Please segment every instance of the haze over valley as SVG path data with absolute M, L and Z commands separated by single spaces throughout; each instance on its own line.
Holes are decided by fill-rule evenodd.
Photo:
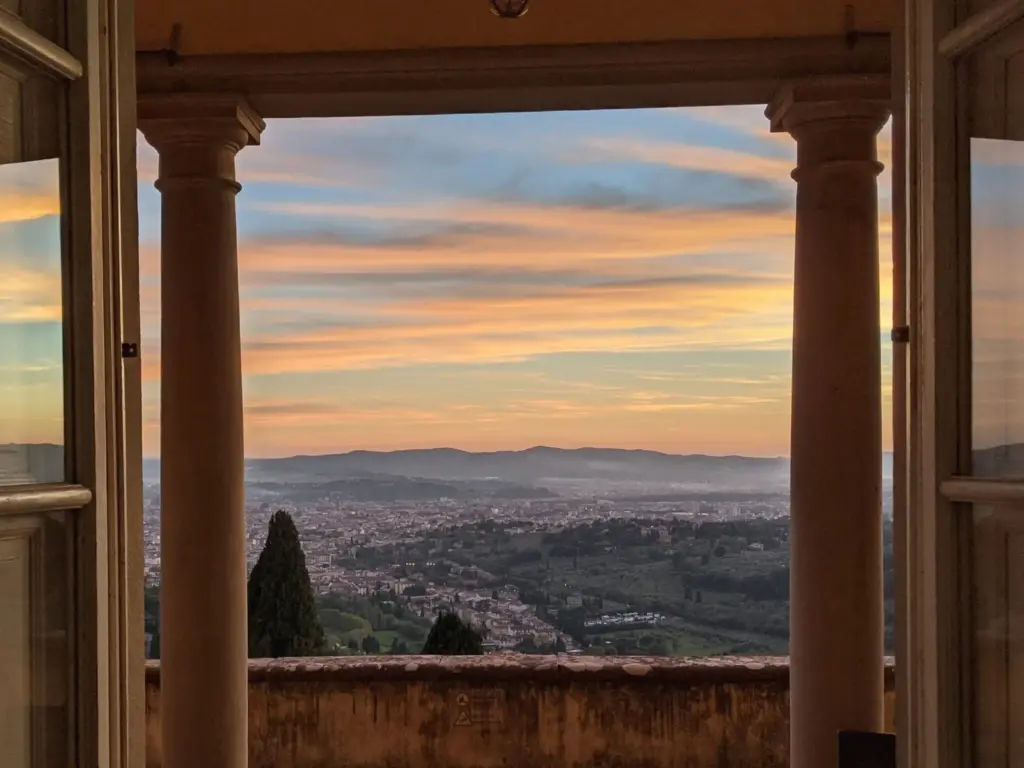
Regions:
M 252 493 L 298 493 L 303 486 L 313 493 L 352 494 L 353 499 L 394 501 L 443 498 L 541 498 L 578 496 L 696 498 L 709 495 L 788 495 L 789 461 L 784 457 L 765 458 L 737 456 L 675 455 L 652 451 L 599 448 L 563 449 L 540 446 L 521 451 L 473 452 L 444 448 L 384 452 L 362 451 L 334 454 L 246 460 L 246 483 Z M 159 461 L 147 460 L 143 468 L 146 483 L 159 482 Z M 887 488 L 891 481 L 891 455 L 886 454 L 882 473 Z
M 563 449 L 540 446 L 520 451 L 474 452 L 446 448 L 248 459 L 246 465 L 248 552 L 251 567 L 262 547 L 269 516 L 282 508 L 295 519 L 333 653 L 413 652 L 421 645 L 435 613 L 452 609 L 485 632 L 490 651 L 659 654 L 784 653 L 788 647 L 789 463 L 786 457 L 676 455 L 650 451 L 601 448 Z M 159 461 L 146 463 L 147 574 L 153 627 L 159 580 Z M 891 588 L 891 524 L 886 521 L 887 583 Z M 884 507 L 889 515 L 891 459 L 887 456 Z

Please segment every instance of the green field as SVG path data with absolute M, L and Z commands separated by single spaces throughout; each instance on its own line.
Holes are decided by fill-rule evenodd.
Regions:
M 429 628 L 429 622 L 419 617 L 406 614 L 401 606 L 395 602 L 373 598 L 364 599 L 335 594 L 318 597 L 318 612 L 330 648 L 340 653 L 349 652 L 359 652 L 363 647 L 364 638 L 373 636 L 379 644 L 381 653 L 391 653 L 397 644 L 408 652 L 421 648 Z
M 404 565 L 394 568 L 404 576 L 422 572 L 433 583 L 478 590 L 512 584 L 519 588 L 523 600 L 535 606 L 538 615 L 597 652 L 644 652 L 651 649 L 678 655 L 709 655 L 731 653 L 786 653 L 788 646 L 789 551 L 788 520 L 756 518 L 700 524 L 671 518 L 596 521 L 563 528 L 512 532 L 488 519 L 442 532 L 430 531 L 421 541 L 360 550 L 359 561 L 373 567 L 388 567 L 391 563 L 418 564 L 411 569 Z M 603 631 L 591 631 L 584 622 L 627 611 L 659 613 L 663 618 L 653 626 L 619 630 L 606 623 Z M 886 587 L 891 590 L 891 525 L 887 523 L 885 538 L 887 556 Z M 454 577 L 443 561 L 459 563 L 467 569 Z

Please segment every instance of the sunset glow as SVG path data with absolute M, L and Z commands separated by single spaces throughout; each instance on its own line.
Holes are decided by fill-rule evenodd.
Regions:
M 738 108 L 287 121 L 271 121 L 261 146 L 242 151 L 237 166 L 243 189 L 238 201 L 248 456 L 445 446 L 476 450 L 518 449 L 540 444 L 574 447 L 593 445 L 681 452 L 787 454 L 795 183 L 793 140 L 770 133 L 759 108 Z M 140 146 L 145 372 L 146 454 L 158 450 L 159 200 L 149 183 L 155 174 L 155 152 Z M 888 207 L 883 203 L 881 327 L 889 324 Z
M 700 109 L 270 121 L 261 146 L 245 149 L 238 158 L 238 204 L 247 456 L 446 446 L 477 450 L 514 449 L 537 445 L 643 448 L 685 453 L 788 454 L 795 184 L 789 175 L 796 154 L 790 137 L 771 133 L 759 107 Z M 38 380 L 32 407 L 4 426 L 6 441 L 59 441 L 61 419 L 57 188 L 28 180 L 25 166 L 9 166 L 0 186 L 7 256 L 0 263 L 0 318 L 7 329 L 3 386 L 12 391 Z M 139 137 L 145 454 L 159 453 L 159 195 L 153 187 L 157 154 Z M 890 327 L 889 173 L 881 177 L 881 329 Z M 888 422 L 890 348 L 883 332 L 884 400 Z M 882 135 L 879 156 L 888 161 L 888 136 Z

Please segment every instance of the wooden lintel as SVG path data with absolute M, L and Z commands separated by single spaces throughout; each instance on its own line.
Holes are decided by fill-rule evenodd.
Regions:
M 267 118 L 451 113 L 760 104 L 768 103 L 781 83 L 844 76 L 888 75 L 891 67 L 888 35 L 861 35 L 852 47 L 844 36 L 771 39 L 691 41 L 613 45 L 542 46 L 330 54 L 184 56 L 173 64 L 160 52 L 137 54 L 137 79 L 139 94 L 179 92 L 244 94 L 260 114 Z

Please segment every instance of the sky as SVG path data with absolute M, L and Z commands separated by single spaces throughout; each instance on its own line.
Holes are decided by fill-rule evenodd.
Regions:
M 1024 144 L 1016 141 L 971 139 L 972 294 L 972 426 L 974 447 L 979 448 L 1024 443 L 1024 263 L 1021 258 L 1022 226 L 1024 219 Z M 983 462 L 976 462 L 975 473 L 1020 474 L 1020 463 L 1011 459 L 991 457 Z
M 0 444 L 32 442 L 63 443 L 63 407 L 61 306 L 60 178 L 58 160 L 53 159 L 0 165 Z
M 788 454 L 795 184 L 789 176 L 796 155 L 792 138 L 770 133 L 761 107 L 269 121 L 261 146 L 244 149 L 238 159 L 238 219 L 247 456 L 449 446 L 472 450 L 520 449 L 536 445 L 640 448 L 683 453 L 779 455 Z M 23 406 L 0 417 L 0 442 L 59 440 L 59 318 L 59 279 L 54 283 L 56 216 L 28 210 L 0 215 L 0 246 L 9 245 L 0 267 L 18 280 L 0 279 L 0 357 L 0 392 L 17 389 Z M 144 382 L 144 452 L 151 457 L 159 451 L 159 206 L 155 152 L 139 138 L 139 196 Z M 891 325 L 889 176 L 881 177 L 881 329 Z M 890 346 L 882 333 L 885 419 L 889 422 Z M 881 159 L 888 164 L 888 133 L 880 141 Z M 35 198 L 20 189 L 22 208 Z M 14 182 L 2 176 L 0 194 Z

